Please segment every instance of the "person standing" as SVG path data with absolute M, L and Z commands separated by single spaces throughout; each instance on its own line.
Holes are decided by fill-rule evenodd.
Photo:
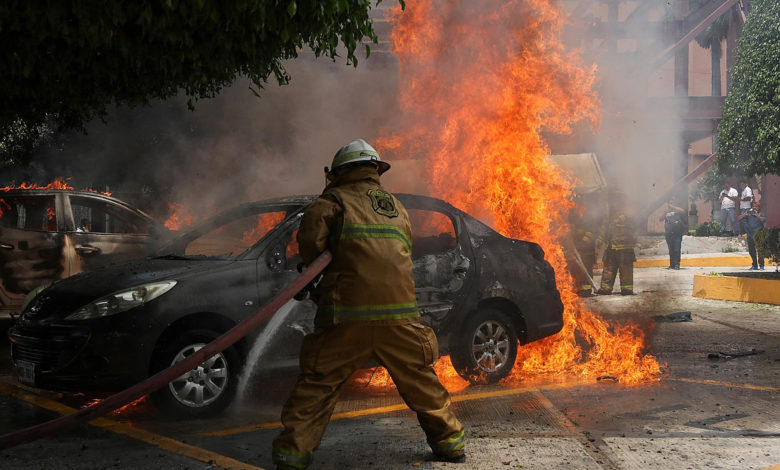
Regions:
M 742 179 L 739 183 L 740 192 L 739 207 L 739 216 L 748 212 L 751 208 L 754 197 L 751 188 L 747 184 L 746 180 Z M 739 231 L 740 235 L 746 232 L 745 228 L 742 222 L 738 223 Z
M 681 244 L 684 233 L 688 230 L 686 213 L 685 209 L 677 205 L 677 198 L 673 198 L 668 203 L 666 212 L 663 217 L 665 230 L 665 237 L 668 249 L 670 262 L 669 269 L 679 270 L 681 257 Z
M 597 293 L 604 295 L 611 294 L 618 273 L 620 277 L 621 295 L 633 295 L 633 263 L 636 259 L 634 251 L 636 240 L 636 224 L 633 216 L 628 209 L 624 195 L 615 195 L 610 201 L 611 207 L 606 237 L 606 246 L 603 257 L 603 269 L 600 287 Z
M 416 413 L 433 453 L 444 461 L 465 462 L 465 433 L 463 427 L 450 408 L 451 401 L 448 392 L 441 384 L 433 368 L 438 355 L 438 342 L 432 329 L 420 324 L 415 294 L 411 253 L 412 236 L 409 218 L 402 204 L 380 185 L 380 175 L 391 167 L 380 159 L 376 150 L 360 138 L 344 146 L 335 154 L 330 170 L 326 169 L 327 185 L 321 196 L 305 210 L 297 237 L 301 258 L 309 264 L 323 251 L 330 250 L 334 257 L 312 292 L 312 298 L 318 305 L 315 321 L 315 332 L 304 337 L 300 358 L 300 376 L 282 412 L 283 432 L 273 441 L 273 460 L 279 469 L 304 469 L 311 463 L 337 401 L 341 388 L 354 371 L 372 358 L 387 369 L 406 404 Z
M 735 202 L 739 199 L 739 195 L 735 188 L 732 187 L 728 182 L 724 182 L 724 187 L 719 196 L 719 201 L 721 205 L 721 225 L 719 235 L 724 235 L 727 219 L 731 221 L 731 225 L 733 233 L 737 233 L 736 215 L 735 208 Z
M 760 210 L 760 202 L 754 202 L 749 210 L 739 216 L 740 222 L 745 229 L 747 236 L 748 251 L 751 257 L 752 263 L 750 270 L 764 270 L 764 258 L 763 253 L 758 253 L 756 247 L 754 237 L 757 232 L 763 229 L 766 221 L 766 217 Z

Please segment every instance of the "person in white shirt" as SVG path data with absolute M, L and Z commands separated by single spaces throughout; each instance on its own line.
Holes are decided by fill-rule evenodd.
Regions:
M 753 193 L 751 189 L 747 184 L 746 180 L 742 179 L 739 183 L 740 192 L 739 207 L 739 215 L 744 214 L 750 210 L 753 199 Z M 746 231 L 741 220 L 739 224 L 739 231 L 740 235 L 746 232 Z
M 723 235 L 725 231 L 727 218 L 731 221 L 731 227 L 734 234 L 738 231 L 736 220 L 736 201 L 739 200 L 739 194 L 736 189 L 731 186 L 728 182 L 724 182 L 724 189 L 720 192 L 719 201 L 721 205 L 721 225 L 719 234 Z

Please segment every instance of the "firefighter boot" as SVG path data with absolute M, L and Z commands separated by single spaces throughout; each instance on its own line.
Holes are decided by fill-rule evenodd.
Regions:
M 435 456 L 441 461 L 456 463 L 463 463 L 466 461 L 465 450 L 465 431 L 461 429 L 461 431 L 446 439 L 438 442 L 433 442 L 429 440 L 429 444 Z

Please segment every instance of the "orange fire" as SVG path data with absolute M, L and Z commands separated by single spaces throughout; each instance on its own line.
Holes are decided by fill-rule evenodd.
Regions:
M 179 203 L 169 203 L 169 214 L 168 218 L 164 224 L 164 226 L 170 230 L 178 230 L 192 226 L 199 219 L 192 215 L 188 207 Z
M 148 399 L 148 395 L 145 395 L 125 405 L 110 412 L 110 415 L 114 416 L 118 416 L 124 413 L 132 410 L 136 407 L 144 403 Z M 100 403 L 103 399 L 95 398 L 81 406 L 81 408 L 84 408 Z
M 285 212 L 270 212 L 268 213 L 264 213 L 257 216 L 257 224 L 250 230 L 244 232 L 242 239 L 243 243 L 249 246 L 253 245 L 281 222 L 285 216 Z
M 70 183 L 71 178 L 57 177 L 50 183 L 46 185 L 40 185 L 33 183 L 23 182 L 18 185 L 13 185 L 0 188 L 0 191 L 5 191 L 5 192 L 18 189 L 25 190 L 37 189 L 46 190 L 73 190 L 74 188 Z M 93 189 L 85 188 L 79 191 L 83 191 L 103 194 L 110 197 L 112 193 L 99 191 Z
M 612 325 L 596 314 L 588 311 L 575 293 L 559 241 L 569 230 L 567 216 L 573 205 L 571 198 L 573 186 L 546 157 L 550 152 L 540 132 L 568 134 L 575 123 L 585 121 L 595 128 L 598 124 L 600 101 L 594 89 L 597 68 L 584 66 L 578 53 L 565 51 L 560 34 L 567 21 L 556 0 L 509 0 L 502 2 L 483 2 L 471 0 L 421 0 L 391 14 L 393 49 L 400 62 L 399 83 L 402 123 L 378 142 L 379 150 L 390 158 L 412 155 L 425 160 L 431 193 L 468 212 L 492 221 L 493 227 L 505 236 L 535 241 L 544 248 L 547 260 L 553 265 L 565 308 L 563 329 L 558 335 L 521 347 L 515 368 L 505 382 L 514 383 L 538 374 L 591 378 L 606 375 L 617 377 L 623 384 L 634 384 L 658 378 L 661 369 L 653 356 L 644 353 L 645 333 L 635 325 Z M 451 366 L 439 375 L 456 376 Z

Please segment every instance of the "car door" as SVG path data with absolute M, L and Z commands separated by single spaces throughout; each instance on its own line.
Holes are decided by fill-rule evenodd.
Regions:
M 304 336 L 314 331 L 314 318 L 316 314 L 316 304 L 309 299 L 291 301 L 276 314 L 285 316 L 272 335 L 269 346 L 260 363 L 261 370 L 294 370 L 298 364 L 298 357 Z M 300 275 L 297 267 L 302 261 L 298 250 L 297 233 L 303 213 L 299 212 L 288 218 L 270 238 L 265 250 L 258 260 L 258 276 L 265 291 L 274 293 L 291 282 Z
M 63 234 L 57 229 L 61 221 L 61 203 L 54 194 L 21 194 L 8 193 L 0 195 L 0 310 L 16 310 L 21 304 L 26 294 L 40 285 L 68 276 L 68 266 L 63 254 Z
M 83 271 L 87 271 L 116 262 L 145 257 L 152 252 L 151 225 L 150 221 L 120 205 L 115 204 L 108 200 L 87 195 L 70 195 L 65 201 L 64 207 L 70 216 L 65 237 L 65 248 L 68 255 L 71 275 Z
M 474 270 L 467 250 L 459 243 L 456 220 L 453 216 L 441 210 L 417 206 L 407 207 L 413 231 L 412 255 L 414 267 L 415 291 L 421 315 L 422 322 L 436 328 L 447 316 L 463 293 Z

